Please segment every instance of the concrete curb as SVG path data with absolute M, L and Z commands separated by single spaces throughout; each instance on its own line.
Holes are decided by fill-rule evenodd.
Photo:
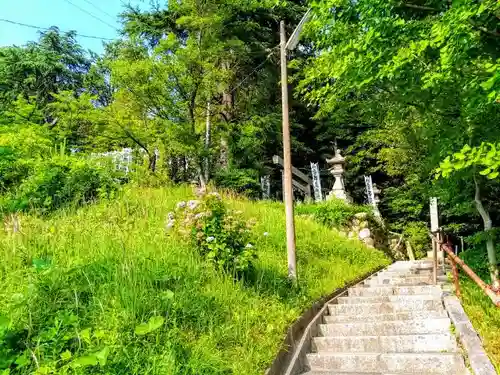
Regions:
M 387 266 L 382 266 L 347 284 L 343 288 L 338 289 L 314 303 L 311 308 L 305 311 L 299 319 L 289 328 L 281 350 L 273 362 L 271 366 L 265 373 L 267 375 L 297 375 L 305 369 L 306 359 L 306 354 L 311 351 L 312 339 L 318 333 L 318 326 L 322 321 L 322 317 L 328 313 L 328 305 L 335 302 L 338 297 L 346 294 L 348 289 L 362 282 L 369 277 L 374 275 Z
M 454 324 L 459 339 L 466 352 L 467 357 L 474 375 L 497 375 L 497 373 L 486 353 L 479 337 L 463 308 L 459 299 L 455 296 L 450 294 L 448 295 L 445 294 L 443 299 L 445 307 L 453 324 Z

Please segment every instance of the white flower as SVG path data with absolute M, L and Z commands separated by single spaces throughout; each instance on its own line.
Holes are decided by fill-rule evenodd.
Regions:
M 263 234 L 265 237 L 269 236 L 269 233 L 268 232 L 264 232 Z
M 166 225 L 166 230 L 168 230 L 172 229 L 175 223 L 175 219 L 174 221 L 173 219 L 169 221 Z
M 192 210 L 193 210 L 198 206 L 199 202 L 198 200 L 192 200 L 188 202 L 188 208 Z
M 253 245 L 249 243 L 246 245 L 246 248 L 253 248 Z
M 186 202 L 182 201 L 177 203 L 177 208 L 180 209 L 184 208 L 186 206 Z
M 195 219 L 199 219 L 203 217 L 204 215 L 203 211 L 202 213 L 199 213 L 195 215 Z
M 173 212 L 169 212 L 168 215 L 168 219 L 170 220 L 174 220 L 175 218 L 175 214 Z
M 210 243 L 211 242 L 215 240 L 215 238 L 216 237 L 210 236 L 206 238 L 206 241 Z

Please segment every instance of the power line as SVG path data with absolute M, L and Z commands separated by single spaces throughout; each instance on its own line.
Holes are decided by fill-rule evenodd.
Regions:
M 103 14 L 107 15 L 109 17 L 114 20 L 116 20 L 116 17 L 103 10 L 92 2 L 93 1 L 87 0 L 83 0 L 97 10 Z
M 3 22 L 15 25 L 31 28 L 40 30 L 47 31 L 51 30 L 51 28 L 44 27 L 27 24 L 14 21 L 6 19 L 0 18 L 0 22 Z M 81 34 L 79 33 L 75 33 L 76 36 L 93 39 L 111 41 L 114 39 L 95 36 Z M 67 32 L 69 31 L 60 30 L 63 32 Z
M 251 72 L 238 83 L 230 92 L 231 93 L 233 92 L 237 89 L 244 83 L 267 62 L 272 55 L 274 50 L 280 47 L 280 45 L 279 45 L 272 48 L 270 53 L 267 56 L 265 60 L 261 63 Z
M 116 31 L 120 31 L 117 28 L 106 21 L 103 20 L 99 17 L 81 7 L 70 0 L 65 0 L 66 2 L 83 12 L 95 19 L 108 26 L 116 30 Z

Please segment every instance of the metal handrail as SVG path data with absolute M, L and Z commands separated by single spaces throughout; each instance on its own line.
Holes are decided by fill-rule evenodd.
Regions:
M 438 242 L 441 248 L 447 255 L 452 267 L 452 271 L 455 287 L 455 291 L 458 297 L 461 295 L 459 282 L 458 269 L 457 265 L 459 265 L 463 270 L 483 291 L 487 296 L 491 299 L 495 306 L 500 308 L 500 291 L 495 290 L 494 287 L 484 282 L 465 262 L 456 255 L 454 253 L 450 242 Z M 433 260 L 437 263 L 437 258 Z

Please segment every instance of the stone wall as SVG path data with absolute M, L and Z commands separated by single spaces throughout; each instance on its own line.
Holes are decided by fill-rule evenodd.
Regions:
M 361 212 L 354 215 L 347 226 L 340 231 L 349 238 L 358 239 L 363 242 L 366 246 L 379 249 L 383 251 L 394 260 L 403 260 L 407 258 L 405 244 L 397 238 L 392 238 L 388 231 L 384 228 L 382 224 L 376 220 L 373 216 L 365 212 Z

